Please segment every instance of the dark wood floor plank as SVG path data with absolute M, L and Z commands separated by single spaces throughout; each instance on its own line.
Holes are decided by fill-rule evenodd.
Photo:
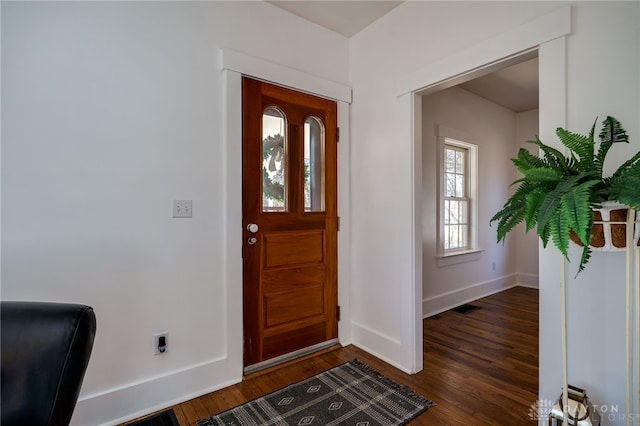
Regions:
M 302 359 L 247 376 L 242 382 L 173 407 L 181 426 L 193 426 L 198 419 L 210 416 L 326 370 L 355 358 L 359 359 L 388 377 L 435 401 L 437 405 L 413 421 L 410 425 L 455 426 L 508 426 L 532 424 L 529 415 L 530 406 L 537 400 L 538 376 L 538 291 L 530 288 L 516 287 L 472 302 L 478 308 L 465 314 L 449 311 L 424 320 L 424 370 L 414 375 L 409 375 L 354 346 L 332 348 Z
M 190 423 L 188 419 L 184 413 L 182 406 L 178 405 L 176 406 L 171 407 L 174 411 L 176 418 L 181 425 L 184 424 L 186 425 Z

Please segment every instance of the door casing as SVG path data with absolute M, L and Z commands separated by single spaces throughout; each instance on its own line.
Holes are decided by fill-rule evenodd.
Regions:
M 296 69 L 271 62 L 224 47 L 220 52 L 220 60 L 223 79 L 223 111 L 225 115 L 221 132 L 224 142 L 222 177 L 226 190 L 223 201 L 223 243 L 224 267 L 221 274 L 225 296 L 225 329 L 223 366 L 219 371 L 229 384 L 241 380 L 243 373 L 242 262 L 242 239 L 240 234 L 242 230 L 242 175 L 241 171 L 242 157 L 242 79 L 243 75 L 277 84 L 338 101 L 338 125 L 341 134 L 338 146 L 338 201 L 341 230 L 338 234 L 338 297 L 341 308 L 341 320 L 338 325 L 338 339 L 341 344 L 349 344 L 352 340 L 349 300 L 350 276 L 350 200 L 349 167 L 350 160 L 349 137 L 350 133 L 349 112 L 352 95 L 350 86 L 321 78 Z

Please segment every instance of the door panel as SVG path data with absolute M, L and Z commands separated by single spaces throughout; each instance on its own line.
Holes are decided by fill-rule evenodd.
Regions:
M 263 251 L 265 255 L 264 265 L 265 269 L 280 266 L 294 266 L 298 264 L 313 263 L 323 263 L 325 250 L 324 245 L 324 230 L 315 230 L 313 231 L 301 231 L 272 233 L 265 235 L 263 240 L 264 246 Z
M 269 270 L 263 272 L 262 283 L 266 291 L 280 291 L 285 290 L 290 287 L 290 282 L 296 282 L 301 285 L 320 283 L 324 283 L 326 279 L 326 267 L 323 265 L 316 265 L 312 266 L 298 267 L 293 268 Z
M 335 102 L 243 77 L 243 251 L 244 345 L 245 367 L 288 353 L 337 338 L 337 176 L 337 145 L 336 136 L 337 110 Z
M 293 352 L 301 348 L 309 347 L 326 340 L 326 330 L 324 324 L 319 323 L 306 326 L 302 326 L 289 331 L 280 332 L 277 339 L 266 338 L 263 347 L 263 358 L 266 360 L 282 355 Z
M 265 298 L 265 315 L 267 328 L 285 323 L 299 320 L 310 317 L 321 315 L 324 313 L 324 301 L 322 285 L 303 286 L 297 289 L 284 292 L 268 292 Z

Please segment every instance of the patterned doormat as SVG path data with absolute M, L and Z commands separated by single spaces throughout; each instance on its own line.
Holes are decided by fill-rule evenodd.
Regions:
M 304 425 L 323 426 L 349 424 L 360 426 L 393 425 L 404 425 L 434 405 L 435 403 L 388 378 L 356 359 L 297 383 L 291 385 L 207 419 L 197 420 L 197 426 L 232 425 L 246 426 L 251 425 Z

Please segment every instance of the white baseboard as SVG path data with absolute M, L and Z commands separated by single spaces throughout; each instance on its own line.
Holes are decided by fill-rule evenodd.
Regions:
M 352 344 L 368 353 L 405 372 L 410 374 L 409 369 L 397 363 L 394 359 L 403 359 L 402 352 L 402 343 L 396 339 L 356 322 L 351 321 L 352 331 Z M 376 347 L 377 350 L 371 349 Z
M 231 366 L 238 366 L 237 362 L 231 363 L 226 357 L 209 361 L 163 375 L 95 394 L 83 396 L 79 399 L 71 422 L 72 426 L 98 425 L 103 426 L 117 425 L 240 382 L 242 378 L 242 371 Z M 518 285 L 534 288 L 538 288 L 538 276 L 530 274 L 514 274 L 478 284 L 423 300 L 423 318 L 443 312 L 461 304 L 482 298 Z M 402 345 L 398 340 L 356 322 L 352 321 L 351 338 L 346 342 L 341 342 L 342 345 L 352 344 L 358 347 L 403 371 L 408 372 L 403 366 L 396 363 L 392 359 L 402 359 Z
M 524 287 L 539 289 L 539 276 L 536 274 L 532 274 L 518 273 L 516 279 L 517 285 Z
M 393 360 L 367 346 L 357 342 L 353 342 L 352 345 L 383 361 L 388 364 L 393 366 L 398 369 L 408 374 L 413 374 L 410 370 L 399 364 Z
M 118 388 L 95 394 L 81 397 L 78 401 L 70 425 L 84 426 L 93 425 L 109 426 L 120 424 L 171 406 L 189 400 L 242 381 L 242 371 L 233 372 L 234 368 L 230 368 L 231 363 L 235 366 L 238 362 L 230 363 L 227 358 L 210 361 L 195 365 L 157 377 L 134 383 Z
M 510 275 L 479 283 L 460 289 L 428 298 L 423 300 L 423 319 L 448 310 L 462 304 L 467 303 L 516 286 L 518 285 L 516 274 Z

